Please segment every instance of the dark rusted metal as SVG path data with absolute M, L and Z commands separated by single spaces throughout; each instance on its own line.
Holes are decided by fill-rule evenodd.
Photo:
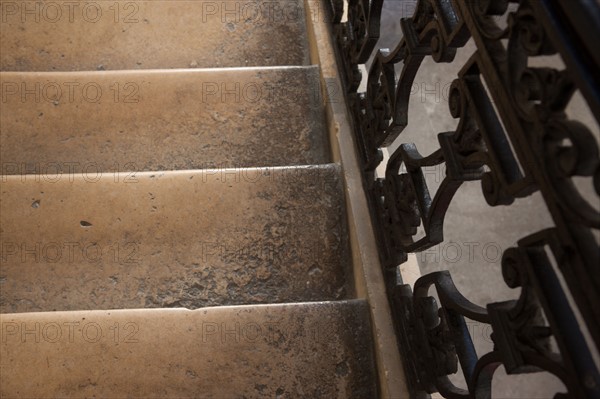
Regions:
M 558 377 L 569 391 L 556 397 L 600 398 L 600 373 L 591 353 L 600 347 L 600 249 L 592 233 L 600 228 L 600 214 L 575 186 L 573 178 L 584 177 L 594 181 L 594 201 L 600 202 L 600 164 L 597 141 L 586 125 L 568 118 L 565 110 L 575 91 L 581 91 L 596 119 L 600 121 L 600 3 L 594 0 L 419 0 L 413 17 L 400 20 L 404 37 L 392 51 L 380 50 L 375 53 L 368 77 L 366 93 L 357 93 L 361 76 L 357 65 L 366 63 L 377 41 L 383 0 L 347 0 L 347 22 L 341 22 L 338 0 L 334 28 L 367 188 L 400 344 L 414 397 L 438 391 L 448 398 L 490 398 L 494 370 L 502 364 L 509 374 L 547 371 Z M 485 199 L 490 206 L 509 205 L 517 198 L 540 192 L 553 218 L 554 226 L 521 239 L 516 247 L 504 251 L 502 262 L 503 277 L 508 286 L 522 288 L 519 300 L 487 304 L 485 309 L 470 302 L 457 290 L 448 271 L 422 276 L 411 290 L 400 278 L 397 265 L 405 261 L 407 253 L 422 251 L 443 241 L 444 217 L 456 192 L 465 181 L 480 180 Z M 425 56 L 439 63 L 453 62 L 456 52 L 472 38 L 477 48 L 449 89 L 449 113 L 459 121 L 456 131 L 438 134 L 439 150 L 422 156 L 414 144 L 404 143 L 389 157 L 384 178 L 376 178 L 374 170 L 382 160 L 381 148 L 402 140 L 400 135 L 409 122 L 408 108 L 411 86 Z M 491 325 L 494 348 L 490 353 L 478 357 L 465 324 L 465 318 Z M 444 164 L 448 173 L 433 196 L 429 191 L 422 168 Z M 567 67 L 563 70 L 528 66 L 531 58 L 559 54 Z M 447 377 L 461 366 L 468 390 L 455 387 Z M 507 27 L 500 27 L 495 17 L 507 15 Z M 415 240 L 418 227 L 422 225 L 426 236 Z M 403 65 L 398 79 L 395 74 L 396 63 Z M 588 341 L 582 332 L 583 324 L 589 333 Z M 430 294 L 435 288 L 439 302 Z

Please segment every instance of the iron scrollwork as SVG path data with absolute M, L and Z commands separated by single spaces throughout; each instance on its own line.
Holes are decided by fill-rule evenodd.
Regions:
M 414 398 L 437 391 L 449 398 L 489 398 L 494 372 L 501 364 L 509 374 L 547 371 L 562 380 L 568 392 L 556 393 L 556 398 L 600 398 L 600 372 L 591 354 L 600 346 L 600 249 L 593 235 L 600 227 L 600 214 L 576 187 L 575 178 L 591 179 L 595 191 L 593 201 L 600 195 L 600 161 L 597 141 L 587 126 L 567 117 L 566 108 L 578 89 L 583 95 L 596 119 L 600 121 L 600 52 L 592 37 L 600 35 L 600 4 L 594 1 L 506 0 L 419 0 L 412 18 L 401 18 L 403 37 L 394 49 L 375 51 L 364 94 L 357 92 L 361 78 L 357 65 L 366 63 L 379 37 L 382 0 L 346 0 L 347 20 L 342 22 L 337 11 L 334 28 L 356 136 L 388 290 L 406 370 Z M 403 284 L 397 265 L 405 261 L 407 253 L 422 251 L 443 241 L 444 217 L 457 190 L 466 181 L 480 181 L 484 197 L 490 206 L 511 205 L 516 199 L 540 192 L 548 208 L 555 226 L 521 239 L 516 246 L 503 252 L 502 275 L 509 288 L 522 288 L 519 299 L 478 306 L 465 298 L 455 286 L 448 271 L 422 276 L 412 288 Z M 403 143 L 390 156 L 384 177 L 376 177 L 375 170 L 382 160 L 381 149 L 401 140 L 400 135 L 409 123 L 408 107 L 411 87 L 425 56 L 439 63 L 453 62 L 456 52 L 471 39 L 477 48 L 449 88 L 449 112 L 459 123 L 455 131 L 438 133 L 439 149 L 424 157 L 412 143 Z M 478 357 L 465 323 L 467 319 L 487 324 L 492 328 L 493 351 Z M 445 164 L 446 176 L 432 197 L 423 173 L 424 167 Z M 560 55 L 566 68 L 530 66 L 532 58 Z M 447 377 L 462 368 L 467 390 L 456 387 Z M 422 225 L 425 235 L 416 239 L 418 227 Z M 500 15 L 507 19 L 506 27 L 497 22 Z M 395 72 L 396 64 L 403 65 L 397 79 Z M 439 303 L 430 292 L 435 289 Z

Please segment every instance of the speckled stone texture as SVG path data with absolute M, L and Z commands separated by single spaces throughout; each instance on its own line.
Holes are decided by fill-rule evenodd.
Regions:
M 68 2 L 0 0 L 0 95 L 0 398 L 176 398 L 377 399 L 377 376 L 368 302 L 355 298 L 341 167 L 331 162 L 319 66 L 310 65 L 304 0 L 179 0 Z
M 195 308 L 216 305 L 266 303 L 342 299 L 347 297 L 346 268 L 349 267 L 344 209 L 339 166 L 330 164 L 306 167 L 215 170 L 128 174 L 66 174 L 49 181 L 48 176 L 2 176 L 0 210 L 0 238 L 2 250 L 2 263 L 0 269 L 0 312 L 173 307 Z
M 37 313 L 0 315 L 3 327 L 0 348 L 1 375 L 0 396 L 38 398 L 42 397 L 81 398 L 85 397 L 120 398 L 245 398 L 368 399 L 377 398 L 367 304 L 360 300 L 303 304 L 251 306 L 210 308 L 193 311 L 178 309 Z M 24 328 L 34 331 L 22 336 Z
M 239 0 L 233 1 L 189 0 L 126 1 L 70 2 L 2 1 L 2 22 L 0 26 L 0 69 L 6 71 L 53 71 L 138 69 L 285 65 L 308 65 L 308 55 L 303 0 Z
M 197 169 L 230 167 L 275 166 L 327 163 L 328 149 L 319 94 L 319 72 L 316 66 L 303 67 L 101 72 L 39 73 L 0 72 L 3 95 L 0 117 L 0 155 L 2 159 L 2 174 L 11 174 L 98 171 L 104 172 Z

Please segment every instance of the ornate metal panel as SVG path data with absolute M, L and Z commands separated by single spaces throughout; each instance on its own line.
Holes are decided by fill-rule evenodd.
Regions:
M 333 0 L 335 33 L 365 179 L 398 334 L 414 396 L 438 391 L 448 398 L 490 398 L 494 370 L 502 364 L 509 374 L 548 371 L 560 379 L 569 392 L 556 394 L 556 398 L 600 398 L 600 373 L 592 355 L 600 345 L 600 249 L 593 235 L 600 227 L 600 214 L 594 206 L 600 203 L 600 162 L 597 142 L 588 127 L 578 121 L 569 119 L 565 111 L 576 89 L 582 93 L 596 119 L 600 121 L 600 4 L 595 0 L 419 0 L 413 17 L 401 19 L 403 38 L 392 51 L 375 51 L 364 94 L 356 92 L 362 77 L 357 66 L 367 61 L 379 37 L 380 22 L 383 0 L 346 0 L 347 21 L 341 22 L 342 0 Z M 397 268 L 409 252 L 422 251 L 443 241 L 444 217 L 455 194 L 464 182 L 478 180 L 489 206 L 511 205 L 515 199 L 540 191 L 552 217 L 555 226 L 520 239 L 517 246 L 503 252 L 502 275 L 508 287 L 522 287 L 519 300 L 487 304 L 485 308 L 469 302 L 455 287 L 448 271 L 422 276 L 412 288 L 403 284 Z M 422 156 L 414 144 L 403 142 L 389 158 L 384 178 L 376 178 L 374 170 L 382 160 L 381 148 L 402 140 L 401 134 L 409 122 L 408 108 L 411 87 L 425 56 L 439 63 L 453 62 L 458 49 L 472 39 L 477 48 L 449 88 L 449 113 L 459 121 L 456 131 L 438 133 L 439 150 Z M 468 319 L 491 325 L 494 350 L 478 357 L 464 320 Z M 445 163 L 447 174 L 433 196 L 429 191 L 422 169 Z M 560 54 L 566 69 L 530 66 L 533 58 Z M 595 195 L 591 203 L 580 193 L 573 180 L 581 176 L 593 181 Z M 461 368 L 468 390 L 455 387 L 447 376 Z M 501 27 L 496 16 L 507 16 L 508 23 Z M 418 226 L 422 226 L 426 235 L 416 240 Z M 395 75 L 395 64 L 402 65 L 399 76 Z M 437 290 L 438 303 L 431 294 Z

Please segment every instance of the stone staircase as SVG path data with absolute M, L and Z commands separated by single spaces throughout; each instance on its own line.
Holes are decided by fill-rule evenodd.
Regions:
M 1 188 L 0 205 L 1 264 L 0 269 L 0 397 L 5 398 L 377 398 L 378 388 L 369 304 L 355 289 L 345 205 L 343 168 L 332 160 L 321 90 L 320 65 L 311 65 L 305 6 L 301 0 L 268 1 L 212 1 L 10 2 L 2 0 L 0 31 L 0 82 L 2 86 L 0 125 Z

